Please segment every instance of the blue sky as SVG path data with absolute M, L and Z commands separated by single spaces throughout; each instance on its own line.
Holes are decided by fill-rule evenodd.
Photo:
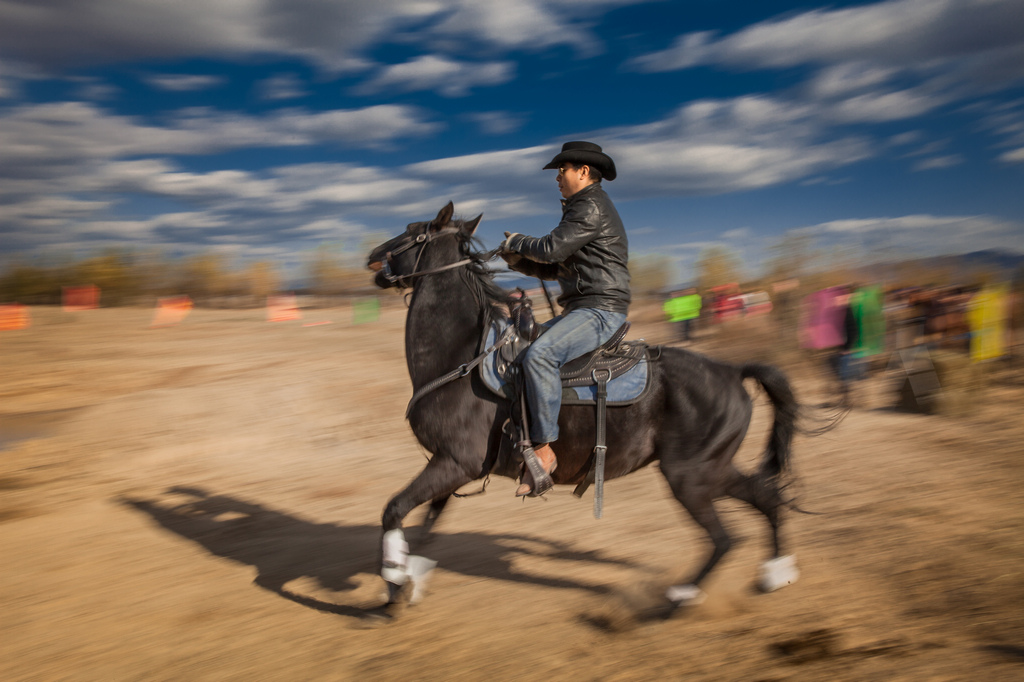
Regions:
M 893 0 L 865 3 L 578 0 L 373 0 L 0 0 L 0 249 L 7 258 L 83 254 L 114 245 L 180 254 L 212 249 L 237 262 L 273 258 L 297 276 L 310 251 L 325 242 L 354 252 L 373 235 L 389 236 L 413 221 L 429 218 L 450 198 L 462 216 L 485 215 L 479 234 L 490 248 L 506 230 L 542 235 L 556 225 L 561 212 L 553 172 L 540 170 L 566 140 L 595 140 L 615 159 L 620 177 L 606 185 L 627 226 L 633 255 L 658 254 L 673 259 L 679 280 L 690 278 L 700 250 L 719 243 L 736 251 L 752 276 L 780 238 L 791 230 L 812 236 L 822 248 L 847 247 L 867 258 L 922 256 L 996 248 L 1024 252 L 1024 3 L 1019 0 Z

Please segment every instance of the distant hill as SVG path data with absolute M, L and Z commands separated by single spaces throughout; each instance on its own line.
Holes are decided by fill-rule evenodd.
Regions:
M 995 271 L 1008 278 L 1015 277 L 1024 266 L 1024 254 L 1017 253 L 1006 250 L 988 249 L 963 254 L 932 257 L 905 261 L 929 269 L 941 269 L 949 271 L 956 277 L 969 278 L 976 273 L 984 271 Z
M 1024 266 L 1024 254 L 1014 253 L 1009 251 L 989 249 L 973 252 L 957 257 L 964 265 L 972 268 L 981 267 L 992 267 L 1002 270 L 1010 271 L 1011 274 Z

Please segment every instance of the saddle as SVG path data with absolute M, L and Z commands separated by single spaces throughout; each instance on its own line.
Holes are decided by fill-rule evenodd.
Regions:
M 595 446 L 587 466 L 588 474 L 576 487 L 573 494 L 580 498 L 593 482 L 595 486 L 594 516 L 599 519 L 602 515 L 604 471 L 606 451 L 606 409 L 609 405 L 609 383 L 616 379 L 612 405 L 630 405 L 646 391 L 649 384 L 649 351 L 645 341 L 623 341 L 631 325 L 627 321 L 600 347 L 565 364 L 560 371 L 563 390 L 562 405 L 595 405 L 596 415 Z M 546 328 L 535 324 L 529 299 L 523 294 L 509 306 L 510 317 L 508 324 L 514 328 L 503 332 L 511 334 L 511 338 L 499 346 L 492 361 L 481 365 L 481 376 L 490 389 L 520 405 L 518 419 L 513 418 L 511 440 L 519 453 L 530 446 L 527 413 L 520 361 L 529 345 L 543 334 Z M 500 324 L 482 342 L 499 335 Z
M 624 375 L 638 366 L 646 357 L 648 346 L 644 341 L 623 341 L 630 327 L 630 323 L 626 322 L 600 347 L 565 364 L 560 371 L 563 389 L 563 404 L 593 404 L 594 396 L 588 397 L 586 391 L 568 391 L 564 390 L 588 387 L 595 387 L 600 383 L 607 383 Z M 510 321 L 515 330 L 512 340 L 498 349 L 492 382 L 486 382 L 493 389 L 493 377 L 506 386 L 513 384 L 518 373 L 518 362 L 528 347 L 547 330 L 544 326 L 535 324 L 529 299 L 524 297 L 510 305 Z M 626 387 L 622 393 L 612 398 L 613 405 L 627 405 L 632 403 L 646 387 L 646 375 L 638 393 L 635 386 Z M 508 398 L 507 392 L 501 391 Z

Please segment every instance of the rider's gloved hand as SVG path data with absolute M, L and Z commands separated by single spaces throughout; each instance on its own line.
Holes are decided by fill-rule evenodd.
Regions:
M 502 244 L 500 248 L 502 253 L 512 253 L 514 252 L 511 248 L 510 244 L 514 237 L 519 236 L 519 233 L 510 232 L 506 231 L 505 234 L 506 239 Z
M 498 255 L 510 265 L 513 267 L 522 260 L 522 256 L 510 249 L 510 241 L 519 234 L 517 233 L 509 232 L 505 232 L 506 238 L 499 248 L 499 252 Z

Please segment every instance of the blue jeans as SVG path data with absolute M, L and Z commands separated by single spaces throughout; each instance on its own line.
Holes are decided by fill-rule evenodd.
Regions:
M 626 314 L 590 308 L 583 308 L 555 318 L 543 325 L 549 329 L 527 349 L 523 362 L 527 401 L 532 421 L 530 428 L 531 440 L 537 444 L 554 442 L 559 437 L 558 418 L 561 405 L 561 391 L 560 368 L 570 361 L 594 350 L 607 341 L 626 321 Z

